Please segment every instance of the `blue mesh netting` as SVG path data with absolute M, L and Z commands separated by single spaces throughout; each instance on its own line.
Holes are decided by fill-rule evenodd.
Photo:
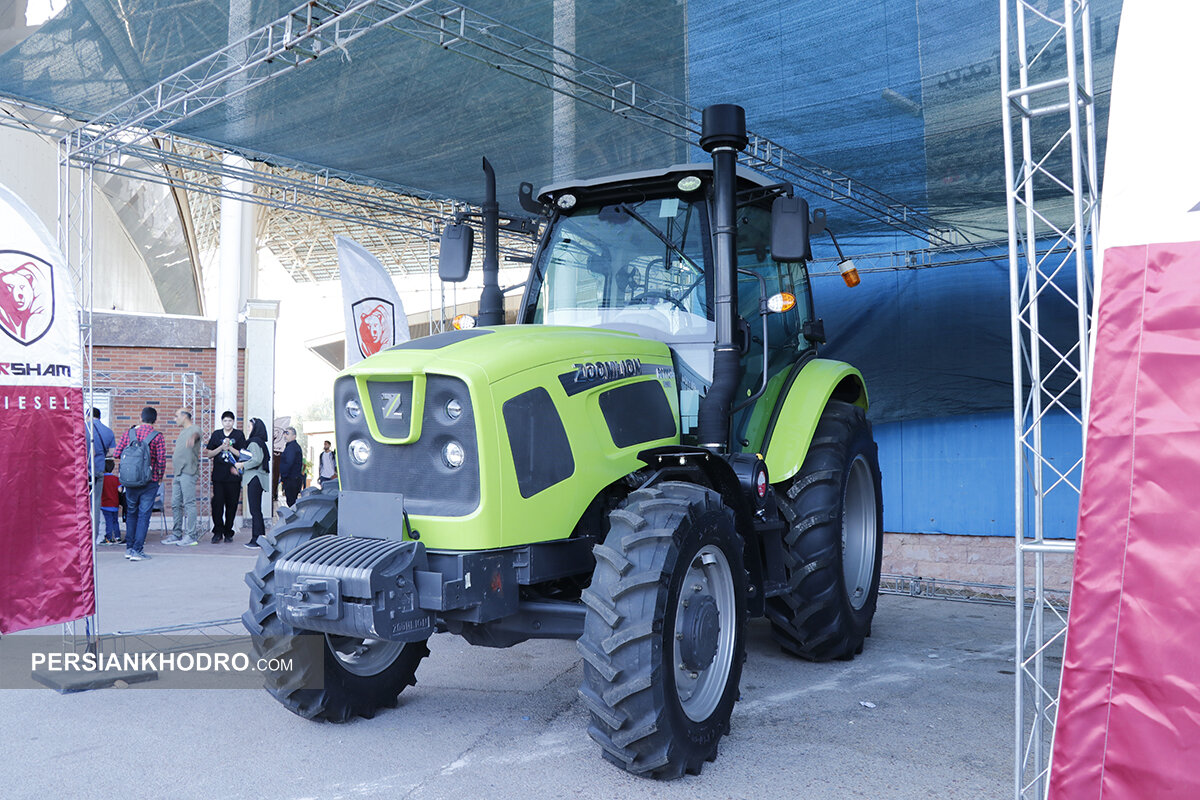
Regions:
M 986 239 L 1003 235 L 1003 169 L 998 69 L 998 10 L 994 0 L 879 0 L 846 4 L 821 1 L 680 3 L 675 0 L 599 0 L 575 4 L 574 51 L 698 107 L 718 101 L 745 105 L 750 128 L 800 153 Z M 497 167 L 503 204 L 513 209 L 516 184 L 639 169 L 700 156 L 697 150 L 616 115 L 575 102 L 574 174 L 553 176 L 554 96 L 550 90 L 396 32 L 382 29 L 357 40 L 344 55 L 328 56 L 252 91 L 244 100 L 216 107 L 178 124 L 181 133 L 248 152 L 305 162 L 472 201 L 482 198 L 479 158 L 486 155 Z M 74 0 L 62 13 L 0 59 L 0 93 L 49 105 L 84 118 L 94 117 L 128 96 L 213 52 L 229 41 L 229 3 L 215 0 Z M 1092 6 L 1099 130 L 1103 132 L 1120 0 L 1093 0 Z M 482 0 L 472 8 L 545 40 L 554 38 L 554 0 Z M 243 31 L 263 25 L 290 10 L 296 0 L 258 0 L 245 4 Z M 885 233 L 884 227 L 849 212 L 834 209 L 838 223 L 865 235 Z

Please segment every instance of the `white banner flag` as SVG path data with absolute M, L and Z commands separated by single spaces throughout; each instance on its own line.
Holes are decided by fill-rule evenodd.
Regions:
M 358 243 L 346 237 L 336 236 L 336 240 L 345 314 L 346 338 L 346 352 L 345 365 L 348 367 L 369 356 L 410 339 L 408 324 L 400 298 L 390 277 L 380 262 Z

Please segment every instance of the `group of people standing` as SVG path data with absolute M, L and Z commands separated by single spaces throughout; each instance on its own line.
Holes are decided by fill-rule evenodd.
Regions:
M 203 456 L 212 459 L 212 497 L 211 506 L 213 526 L 212 543 L 232 542 L 234 535 L 234 521 L 241 490 L 245 487 L 252 524 L 251 538 L 244 546 L 251 548 L 258 548 L 258 538 L 265 533 L 265 523 L 262 511 L 262 496 L 269 484 L 268 469 L 270 449 L 265 423 L 259 418 L 251 418 L 248 435 L 234 427 L 235 417 L 232 411 L 222 413 L 222 427 L 213 432 L 202 452 Z
M 268 470 L 271 451 L 265 422 L 251 417 L 247 434 L 235 428 L 236 417 L 231 410 L 222 413 L 220 429 L 214 430 L 202 448 L 202 432 L 188 411 L 180 408 L 174 417 L 179 429 L 172 453 L 172 504 L 173 530 L 163 541 L 164 545 L 195 546 L 199 539 L 196 494 L 200 457 L 212 459 L 212 543 L 233 542 L 236 510 L 241 491 L 245 487 L 252 526 L 247 548 L 258 549 L 258 539 L 266 532 L 261 500 L 270 483 Z M 131 454 L 119 473 L 127 507 L 126 558 L 134 562 L 151 558 L 143 550 L 155 501 L 166 471 L 166 449 L 162 434 L 154 428 L 158 410 L 149 406 L 141 409 L 140 424 L 129 429 L 116 444 L 113 432 L 101 422 L 98 409 L 93 409 L 88 425 L 93 508 L 102 508 L 107 453 L 118 463 L 128 450 Z M 286 443 L 280 461 L 280 476 L 288 504 L 293 505 L 303 484 L 303 458 L 293 427 L 285 430 Z M 93 539 L 98 539 L 99 515 L 93 517 Z M 116 541 L 109 529 L 104 541 Z

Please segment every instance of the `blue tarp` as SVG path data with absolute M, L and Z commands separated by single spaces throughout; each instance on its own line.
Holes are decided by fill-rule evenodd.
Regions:
M 1011 411 L 877 424 L 875 428 L 883 477 L 884 524 L 887 531 L 927 533 L 1013 536 L 1015 525 L 1014 423 Z M 1048 414 L 1042 430 L 1046 452 L 1054 453 L 1055 464 L 1072 465 L 1080 458 L 1079 424 L 1064 413 Z M 1049 538 L 1074 538 L 1078 508 L 1078 495 L 1064 485 L 1047 494 L 1043 514 L 1044 535 Z M 1027 478 L 1025 494 L 1025 529 L 1033 533 L 1033 498 Z M 1067 475 L 1076 488 L 1081 484 L 1078 468 Z M 1046 472 L 1046 488 L 1059 477 Z
M 1014 528 L 1014 440 L 1010 295 L 1007 255 L 994 248 L 984 251 L 995 259 L 930 267 L 866 272 L 860 285 L 850 290 L 836 274 L 819 276 L 813 281 L 816 313 L 824 319 L 828 341 L 820 354 L 856 365 L 866 378 L 884 476 L 885 526 L 891 531 L 1012 535 Z M 1042 354 L 1047 364 L 1054 361 L 1050 348 L 1065 353 L 1078 338 L 1075 311 L 1053 287 L 1043 293 L 1040 327 L 1048 345 Z M 1080 425 L 1063 413 L 1055 413 L 1043 425 L 1043 449 L 1064 472 L 1080 457 Z M 1064 488 L 1051 493 L 1043 516 L 1047 537 L 1073 536 L 1078 498 Z M 1068 406 L 1078 408 L 1079 394 L 1067 370 L 1046 375 L 1045 386 L 1052 396 L 1062 395 Z M 1062 291 L 1074 293 L 1074 285 L 1060 285 Z M 1071 480 L 1079 487 L 1078 473 Z

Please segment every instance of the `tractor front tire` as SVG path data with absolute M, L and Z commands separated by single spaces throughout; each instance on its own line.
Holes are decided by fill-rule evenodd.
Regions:
M 782 595 L 768 600 L 767 613 L 775 640 L 787 651 L 813 662 L 852 658 L 862 650 L 876 608 L 881 570 L 883 525 L 880 469 L 870 424 L 860 406 L 830 400 L 819 421 L 801 470 L 791 481 L 776 487 L 780 495 L 780 510 L 791 527 L 785 537 L 785 561 L 789 589 Z
M 604 758 L 631 773 L 665 780 L 700 772 L 704 763 L 716 758 L 719 738 L 729 732 L 731 711 L 738 697 L 745 647 L 747 577 L 743 565 L 743 543 L 735 528 L 733 514 L 716 492 L 693 484 L 669 482 L 631 493 L 623 507 L 610 513 L 610 529 L 603 543 L 595 547 L 596 564 L 591 586 L 582 593 L 587 608 L 584 632 L 577 644 L 583 658 L 584 681 L 580 693 L 591 713 L 590 735 L 601 747 Z
M 250 588 L 249 608 L 242 617 L 259 658 L 293 664 L 290 672 L 266 671 L 264 686 L 287 709 L 304 718 L 342 723 L 355 717 L 373 717 L 378 709 L 396 707 L 399 693 L 415 683 L 415 670 L 429 651 L 425 640 L 406 644 L 380 640 L 351 638 L 296 629 L 281 621 L 276 613 L 277 592 L 290 587 L 276 587 L 274 565 L 280 558 L 316 536 L 337 534 L 337 491 L 309 489 L 300 496 L 293 510 L 283 512 L 285 523 L 266 534 L 256 566 L 245 578 Z M 315 636 L 324 639 L 319 654 L 314 657 L 314 648 L 300 646 L 301 637 Z

